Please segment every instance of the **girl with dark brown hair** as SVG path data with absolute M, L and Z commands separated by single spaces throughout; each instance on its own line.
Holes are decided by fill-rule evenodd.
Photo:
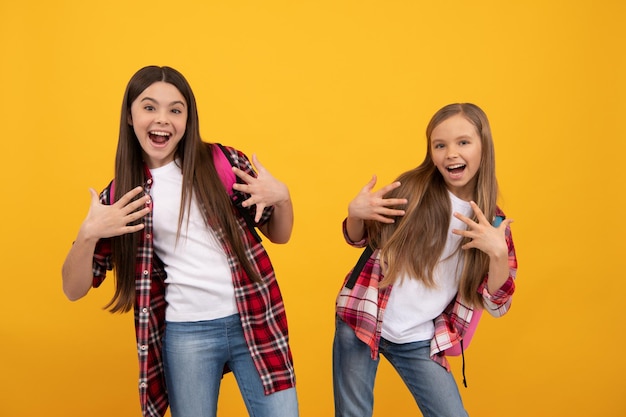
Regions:
M 269 173 L 253 155 L 254 170 L 246 155 L 231 147 L 223 147 L 233 165 L 233 181 L 227 186 L 215 163 L 223 148 L 201 140 L 195 97 L 184 76 L 170 67 L 149 66 L 139 70 L 128 83 L 123 100 L 114 179 L 99 196 L 93 189 L 90 209 L 63 266 L 63 290 L 70 300 L 80 299 L 104 280 L 107 270 L 115 269 L 115 293 L 108 307 L 114 312 L 134 311 L 140 369 L 139 390 L 143 416 L 162 417 L 170 404 L 172 417 L 215 416 L 220 383 L 224 371 L 234 372 L 250 416 L 294 417 L 299 415 L 285 310 L 272 265 L 255 228 L 275 244 L 289 241 L 293 225 L 293 210 L 288 188 Z M 235 208 L 234 201 L 241 202 L 241 211 Z M 235 175 L 242 181 L 233 184 Z

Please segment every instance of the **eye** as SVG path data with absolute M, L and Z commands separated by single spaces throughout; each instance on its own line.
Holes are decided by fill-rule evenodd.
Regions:
M 175 114 L 182 114 L 182 110 L 175 108 L 176 109 L 172 109 L 171 112 Z
M 444 148 L 444 144 L 440 143 L 437 143 L 433 145 L 433 148 L 436 149 L 442 149 Z
M 152 111 L 155 110 L 155 107 L 151 105 L 146 105 L 145 107 L 144 105 L 144 110 L 148 111 Z

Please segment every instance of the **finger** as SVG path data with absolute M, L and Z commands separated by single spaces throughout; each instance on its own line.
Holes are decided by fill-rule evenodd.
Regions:
M 506 218 L 508 219 L 503 220 L 499 226 L 498 228 L 504 230 L 508 227 L 509 227 L 511 223 L 513 223 L 514 220 L 512 219 Z
M 461 246 L 463 247 L 460 247 L 464 250 L 466 250 L 471 249 L 476 247 L 473 242 L 474 241 L 471 241 L 467 243 Z
M 378 214 L 391 217 L 392 216 L 404 216 L 405 212 L 404 210 L 394 209 L 387 209 L 383 210 Z
M 251 194 L 251 189 L 250 185 L 246 184 L 236 183 L 233 184 L 233 189 L 237 191 L 240 191 L 247 194 Z
M 236 176 L 243 180 L 246 184 L 252 182 L 255 178 L 244 171 L 236 167 L 233 167 L 232 169 Z
M 454 215 L 456 218 L 460 220 L 464 223 L 470 227 L 474 226 L 477 224 L 473 220 L 460 213 L 456 212 L 455 211 Z
M 122 231 L 122 234 L 127 234 L 136 232 L 143 229 L 145 227 L 144 223 L 140 223 L 136 225 L 133 225 L 125 226 Z
M 391 224 L 395 223 L 395 219 L 390 217 L 388 217 L 381 215 L 375 215 L 373 218 L 373 220 L 380 222 L 380 223 Z
M 142 218 L 150 212 L 150 207 L 144 207 L 144 208 L 140 210 L 134 211 L 127 215 L 127 217 L 130 221 L 127 223 L 131 223 Z
M 255 168 L 256 168 L 257 172 L 263 171 L 267 171 L 267 169 L 261 163 L 258 159 L 256 155 L 257 154 L 252 154 L 252 161 Z
M 256 224 L 257 223 L 261 220 L 265 206 L 264 204 L 257 204 L 256 208 L 255 219 L 254 218 Z
M 470 235 L 470 232 L 467 230 L 458 229 L 454 229 L 453 228 L 452 233 L 463 237 L 472 238 L 468 235 Z
M 474 201 L 470 201 L 470 205 L 472 208 L 474 213 L 479 221 L 480 222 L 487 221 L 487 220 L 483 212 L 482 211 Z
M 92 206 L 100 204 L 99 196 L 98 192 L 94 189 L 93 188 L 89 188 L 91 203 Z
M 398 180 L 394 182 L 385 186 L 375 193 L 378 195 L 383 196 L 385 195 L 391 191 L 401 186 L 401 184 Z
M 377 182 L 377 176 L 374 174 L 370 180 L 362 189 L 362 191 L 366 191 L 368 194 L 374 188 Z
M 125 206 L 144 190 L 142 186 L 137 186 L 123 195 L 115 204 L 116 205 L 121 206 Z
M 121 208 L 122 214 L 123 212 L 126 216 L 127 215 L 134 212 L 143 207 L 144 207 L 148 204 L 150 200 L 150 195 L 146 194 L 137 199 L 130 202 Z
M 390 199 L 386 199 L 382 200 L 382 205 L 385 206 L 397 206 L 404 205 L 408 203 L 408 199 L 401 199 L 394 198 Z
M 256 204 L 257 204 L 255 199 L 254 196 L 250 196 L 250 197 L 242 202 L 242 207 L 250 207 Z

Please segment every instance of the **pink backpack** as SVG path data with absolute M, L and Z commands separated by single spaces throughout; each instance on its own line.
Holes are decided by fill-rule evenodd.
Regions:
M 449 356 L 456 356 L 463 355 L 464 351 L 469 345 L 471 341 L 480 320 L 483 310 L 479 308 L 474 308 L 471 320 L 463 338 L 460 343 L 455 345 L 450 348 L 445 350 L 445 354 Z
M 214 164 L 217 172 L 226 190 L 231 198 L 235 192 L 232 187 L 235 182 L 237 182 L 237 178 L 232 169 L 233 164 L 231 162 L 227 149 L 222 145 L 216 142 L 212 148 L 212 152 Z

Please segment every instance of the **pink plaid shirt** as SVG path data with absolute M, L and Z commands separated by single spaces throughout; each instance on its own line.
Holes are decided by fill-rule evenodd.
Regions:
M 393 286 L 389 286 L 383 289 L 378 289 L 378 284 L 383 278 L 379 258 L 379 250 L 375 250 L 365 264 L 352 289 L 347 289 L 345 285 L 351 274 L 347 275 L 337 299 L 336 306 L 336 314 L 354 330 L 357 337 L 370 347 L 372 359 L 378 356 L 384 312 Z M 461 297 L 457 294 L 455 298 L 438 317 L 434 320 L 435 330 L 430 349 L 431 358 L 449 371 L 450 367 L 444 351 L 460 343 L 468 328 L 474 309 L 462 303 Z M 509 276 L 505 283 L 492 295 L 487 290 L 487 276 L 477 290 L 483 297 L 484 308 L 493 316 L 500 317 L 508 311 L 515 288 L 515 281 L 517 266 L 517 261 L 510 229 L 507 227 L 505 235 L 509 257 Z M 351 241 L 347 234 L 345 219 L 343 225 L 344 237 L 348 244 L 355 247 L 366 247 L 368 242 L 367 238 L 357 242 Z M 496 214 L 500 216 L 505 216 L 499 208 Z
M 245 337 L 253 360 L 261 378 L 266 395 L 295 386 L 295 376 L 288 338 L 287 320 L 284 305 L 271 262 L 264 248 L 246 225 L 245 220 L 237 213 L 240 231 L 244 238 L 248 258 L 257 269 L 263 281 L 261 285 L 252 281 L 240 266 L 221 229 L 215 231 L 227 255 L 232 275 L 236 301 Z M 165 282 L 166 275 L 163 264 L 154 252 L 152 234 L 153 222 L 152 211 L 144 217 L 145 225 L 137 254 L 136 273 L 136 300 L 134 310 L 137 347 L 139 362 L 139 392 L 143 417 L 163 417 L 169 405 L 165 383 L 161 350 L 165 324 Z M 93 286 L 98 287 L 105 278 L 107 270 L 111 270 L 111 247 L 109 239 L 103 239 L 97 244 L 93 265 Z M 226 147 L 239 168 L 251 175 L 255 175 L 247 156 L 233 148 Z M 110 204 L 110 185 L 100 194 L 100 201 L 104 204 Z M 258 226 L 268 221 L 274 210 L 270 207 L 266 209 Z M 146 168 L 145 190 L 149 193 L 153 180 Z M 256 206 L 249 208 L 253 219 Z

